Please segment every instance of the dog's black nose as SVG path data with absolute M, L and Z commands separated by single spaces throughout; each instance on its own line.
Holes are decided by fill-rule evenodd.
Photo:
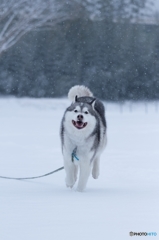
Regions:
M 77 118 L 80 122 L 81 121 L 83 120 L 83 115 L 78 115 Z

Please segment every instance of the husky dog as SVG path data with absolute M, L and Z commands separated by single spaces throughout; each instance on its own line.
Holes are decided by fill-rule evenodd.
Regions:
M 68 94 L 68 98 L 73 102 L 66 110 L 63 117 L 61 124 L 60 134 L 61 136 L 62 150 L 64 161 L 64 166 L 66 173 L 66 186 L 72 188 L 77 180 L 78 168 L 80 170 L 78 183 L 77 190 L 82 192 L 85 188 L 91 171 L 92 169 L 92 175 L 94 179 L 97 179 L 99 175 L 99 168 L 100 156 L 102 152 L 106 145 L 106 128 L 105 111 L 104 106 L 101 101 L 95 98 L 92 93 L 87 87 L 83 86 L 75 86 L 70 89 Z

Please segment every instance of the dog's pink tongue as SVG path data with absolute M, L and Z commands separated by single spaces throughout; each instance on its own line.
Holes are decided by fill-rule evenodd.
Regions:
M 77 121 L 76 124 L 76 126 L 80 128 L 81 127 L 83 127 L 83 123 L 81 121 Z

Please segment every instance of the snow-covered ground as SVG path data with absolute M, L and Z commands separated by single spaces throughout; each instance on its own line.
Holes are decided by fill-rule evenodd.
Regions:
M 95 180 L 90 177 L 86 191 L 81 193 L 66 188 L 64 183 L 65 175 L 64 170 L 47 177 L 35 180 L 20 181 L 0 179 L 0 240 L 60 240 L 64 239 L 75 240 L 125 240 L 130 239 L 129 232 L 156 232 L 158 235 L 152 238 L 159 239 L 159 103 L 127 103 L 120 105 L 109 103 L 106 104 L 106 113 L 108 125 L 108 144 L 106 149 L 102 156 L 101 163 L 101 173 L 99 179 Z M 65 108 L 68 104 L 67 99 L 32 99 L 0 98 L 0 175 L 18 177 L 35 176 L 49 172 L 64 165 L 63 164 L 59 135 L 59 128 L 61 119 Z

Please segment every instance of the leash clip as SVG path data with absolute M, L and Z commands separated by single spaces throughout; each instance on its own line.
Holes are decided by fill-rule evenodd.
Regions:
M 79 159 L 76 155 L 77 147 L 73 150 L 72 155 L 72 162 L 74 162 L 74 157 L 78 162 L 79 160 Z

